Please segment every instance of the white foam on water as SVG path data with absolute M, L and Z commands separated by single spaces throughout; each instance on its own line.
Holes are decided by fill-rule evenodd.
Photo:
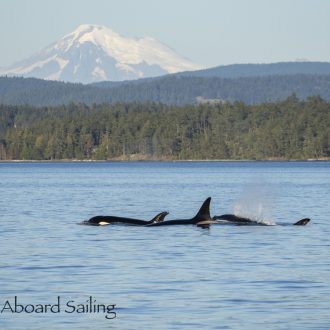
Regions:
M 252 183 L 246 186 L 243 190 L 240 198 L 232 206 L 234 214 L 238 216 L 245 217 L 263 224 L 270 225 L 276 225 L 275 221 L 272 218 L 272 209 L 273 193 L 270 188 L 268 183 L 263 182 L 261 183 Z

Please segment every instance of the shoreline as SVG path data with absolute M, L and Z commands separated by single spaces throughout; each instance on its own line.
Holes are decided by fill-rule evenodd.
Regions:
M 118 159 L 100 160 L 88 159 L 84 160 L 74 159 L 68 159 L 46 160 L 0 160 L 0 163 L 125 163 L 144 162 L 167 163 L 165 162 L 172 163 L 190 162 L 192 163 L 211 162 L 228 163 L 233 162 L 233 163 L 256 162 L 317 162 L 329 162 L 330 158 L 310 159 L 282 159 L 262 159 L 258 160 L 250 159 L 239 160 L 231 159 L 211 159 L 203 160 L 205 159 L 197 160 L 188 159 L 184 160 L 175 160 L 171 159 L 167 160 L 161 159 Z

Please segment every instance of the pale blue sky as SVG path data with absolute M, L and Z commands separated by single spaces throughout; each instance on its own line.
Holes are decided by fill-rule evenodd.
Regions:
M 95 24 L 104 25 L 127 37 L 141 37 L 149 35 L 168 45 L 180 54 L 206 67 L 236 63 L 264 63 L 302 59 L 324 61 L 330 61 L 330 0 L 163 0 L 55 0 L 0 0 L 0 66 L 6 66 L 24 58 L 71 32 L 80 24 Z

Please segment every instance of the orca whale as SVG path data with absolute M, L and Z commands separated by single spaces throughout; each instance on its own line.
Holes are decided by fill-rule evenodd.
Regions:
M 169 220 L 161 222 L 156 222 L 149 224 L 147 224 L 147 227 L 161 226 L 176 225 L 183 225 L 192 224 L 199 225 L 197 224 L 204 221 L 208 221 L 212 220 L 210 214 L 210 209 L 209 211 L 210 205 L 211 197 L 208 197 L 204 202 L 201 207 L 197 213 L 193 218 L 187 219 L 179 219 Z
M 224 214 L 222 215 L 213 217 L 213 223 L 228 223 L 238 225 L 256 225 L 267 226 L 267 224 L 266 223 L 258 222 L 258 221 L 243 217 L 237 216 L 233 214 Z M 295 225 L 304 226 L 310 222 L 310 218 L 304 218 L 300 220 L 292 224 Z
M 131 225 L 146 225 L 154 223 L 162 222 L 164 219 L 168 214 L 168 212 L 162 212 L 158 214 L 155 217 L 149 221 L 142 220 L 138 219 L 122 217 L 112 216 L 95 216 L 91 218 L 88 220 L 83 221 L 79 224 L 98 226 L 113 224 L 117 223 Z
M 237 216 L 233 214 L 225 214 L 211 218 L 210 213 L 210 207 L 211 197 L 208 197 L 203 203 L 196 215 L 192 218 L 186 219 L 177 219 L 164 221 L 164 218 L 170 213 L 166 212 L 162 212 L 158 214 L 152 219 L 148 221 L 138 219 L 114 216 L 96 216 L 82 222 L 79 224 L 98 226 L 113 224 L 117 223 L 131 225 L 138 225 L 150 227 L 158 226 L 179 225 L 184 225 L 191 224 L 199 226 L 197 227 L 208 228 L 212 224 L 222 224 L 245 225 L 252 225 L 267 226 L 268 224 L 244 217 Z M 304 218 L 292 224 L 295 225 L 304 226 L 310 222 L 310 218 Z

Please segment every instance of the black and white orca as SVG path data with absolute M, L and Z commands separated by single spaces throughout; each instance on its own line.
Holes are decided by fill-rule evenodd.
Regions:
M 113 224 L 117 224 L 138 225 L 146 225 L 155 223 L 162 222 L 164 219 L 168 214 L 168 212 L 162 212 L 158 214 L 155 217 L 149 221 L 142 220 L 138 219 L 122 217 L 112 216 L 95 216 L 91 218 L 88 220 L 83 221 L 79 224 L 98 226 Z
M 213 223 L 219 223 L 226 224 L 224 223 L 239 225 L 256 225 L 267 226 L 268 224 L 254 220 L 249 218 L 237 216 L 233 214 L 224 214 L 222 215 L 213 217 Z M 295 225 L 304 226 L 310 222 L 310 218 L 304 218 L 300 220 L 292 224 Z

